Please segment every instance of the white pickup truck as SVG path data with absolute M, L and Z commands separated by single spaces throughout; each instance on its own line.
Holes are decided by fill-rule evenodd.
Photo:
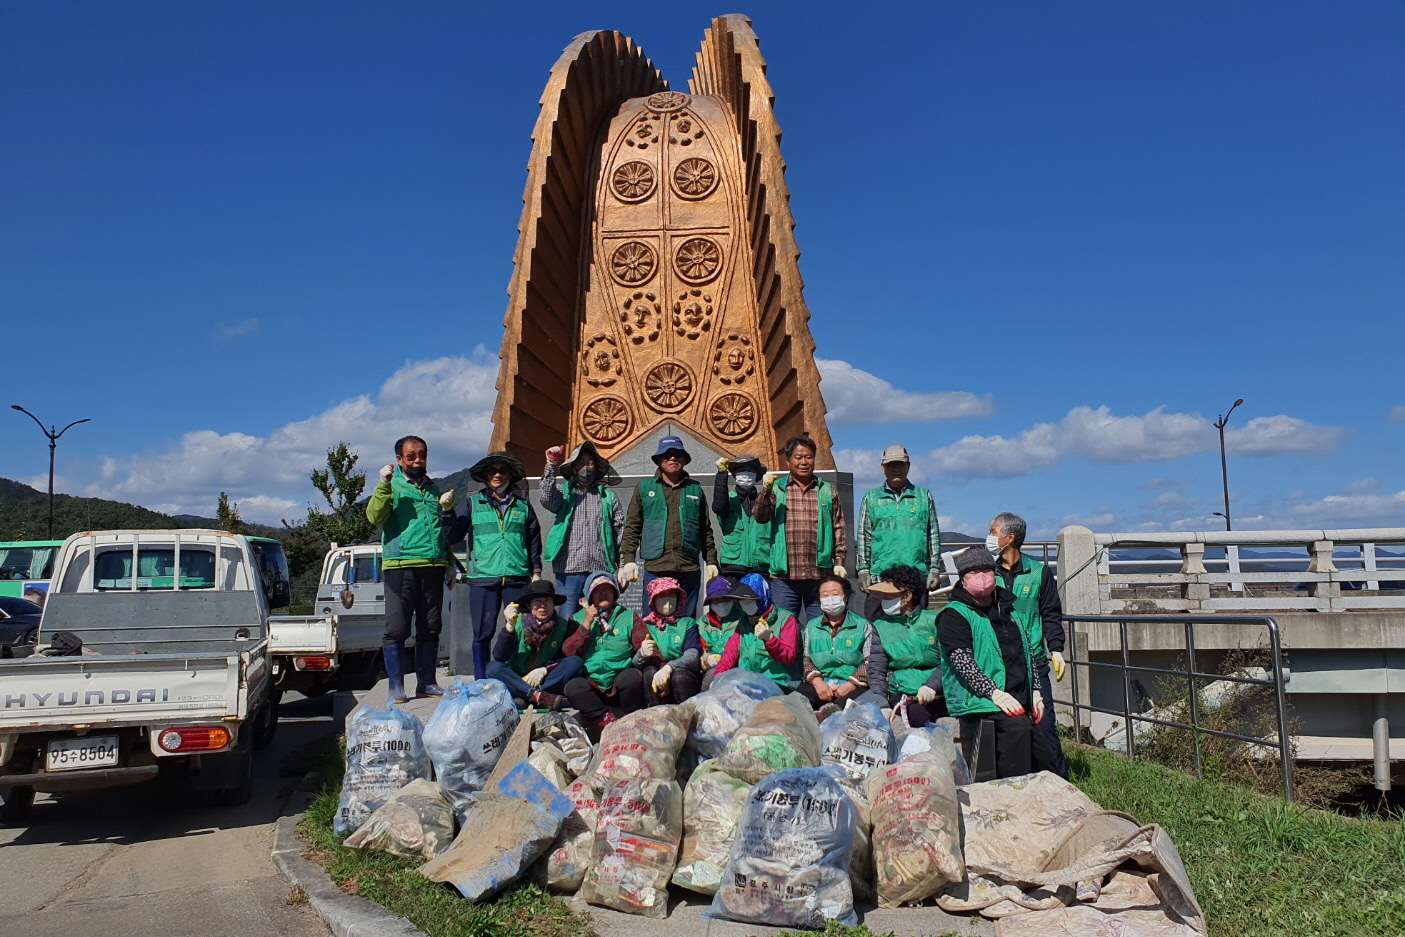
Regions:
M 267 649 L 269 603 L 286 604 L 286 583 L 266 582 L 267 557 L 256 551 L 250 538 L 214 530 L 82 532 L 67 538 L 59 552 L 39 633 L 38 656 L 0 661 L 0 820 L 15 821 L 25 818 L 37 790 L 80 789 L 141 781 L 169 772 L 182 774 L 191 787 L 215 803 L 242 804 L 251 796 L 253 750 L 270 744 L 278 722 Z M 272 541 L 257 544 L 262 554 L 281 549 Z M 42 656 L 45 648 L 70 651 L 67 656 Z

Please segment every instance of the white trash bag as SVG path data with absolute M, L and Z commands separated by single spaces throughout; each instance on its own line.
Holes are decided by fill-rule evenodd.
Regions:
M 351 848 L 379 851 L 406 858 L 432 859 L 448 847 L 454 839 L 455 813 L 436 783 L 422 778 L 412 781 L 395 794 L 346 839 L 345 844 Z
M 916 753 L 871 776 L 865 784 L 871 807 L 873 853 L 876 873 L 876 889 L 880 908 L 894 908 L 905 902 L 925 899 L 966 876 L 961 839 L 960 808 L 950 763 L 934 751 Z
M 617 781 L 605 787 L 600 802 L 593 850 L 580 893 L 586 902 L 626 912 L 659 918 L 668 916 L 668 885 L 675 866 L 682 830 L 682 791 L 674 780 Z
M 433 762 L 438 781 L 462 822 L 472 794 L 482 789 L 518 724 L 520 718 L 508 690 L 499 680 L 481 679 L 468 684 L 457 681 L 445 689 L 445 693 L 424 729 L 424 747 Z
M 344 836 L 354 831 L 403 787 L 413 780 L 431 778 L 431 764 L 424 747 L 422 726 L 414 715 L 394 708 L 379 709 L 361 703 L 348 717 L 346 731 L 346 763 L 338 809 L 333 826 L 335 835 Z
M 879 706 L 872 703 L 857 703 L 830 717 L 820 725 L 822 740 L 821 764 L 835 764 L 851 777 L 862 780 L 875 770 L 888 765 L 895 759 L 896 747 L 892 727 Z

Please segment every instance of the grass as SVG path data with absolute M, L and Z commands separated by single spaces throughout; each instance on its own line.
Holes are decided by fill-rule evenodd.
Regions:
M 1245 937 L 1340 935 L 1405 935 L 1405 827 L 1398 821 L 1348 817 L 1289 804 L 1229 784 L 1199 780 L 1144 761 L 1070 744 L 1065 747 L 1072 781 L 1106 809 L 1126 812 L 1142 823 L 1159 823 L 1176 843 L 1212 934 Z

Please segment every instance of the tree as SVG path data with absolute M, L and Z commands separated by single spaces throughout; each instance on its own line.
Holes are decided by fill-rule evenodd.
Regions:
M 216 528 L 234 534 L 243 534 L 247 532 L 244 524 L 237 511 L 237 503 L 231 503 L 226 493 L 222 491 L 219 496 L 217 507 L 217 513 Z
M 346 442 L 341 442 L 334 448 L 327 451 L 327 468 L 312 470 L 310 477 L 313 485 L 324 497 L 330 510 L 324 512 L 310 505 L 306 526 L 329 543 L 345 544 L 369 539 L 375 529 L 365 515 L 364 504 L 359 500 L 366 484 L 366 473 L 354 471 L 359 456 L 349 450 Z

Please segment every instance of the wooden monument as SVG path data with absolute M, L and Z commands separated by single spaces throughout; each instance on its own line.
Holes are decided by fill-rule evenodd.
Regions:
M 612 461 L 634 449 L 652 451 L 657 436 L 676 431 L 719 454 L 757 453 L 770 463 L 784 439 L 805 432 L 818 442 L 818 468 L 834 467 L 802 287 L 772 93 L 750 20 L 733 14 L 715 19 L 703 38 L 687 93 L 672 90 L 632 40 L 610 30 L 581 34 L 569 45 L 551 71 L 536 123 L 502 346 L 492 444 L 534 467 L 544 448 L 590 440 Z

